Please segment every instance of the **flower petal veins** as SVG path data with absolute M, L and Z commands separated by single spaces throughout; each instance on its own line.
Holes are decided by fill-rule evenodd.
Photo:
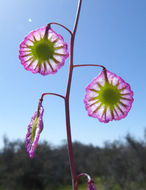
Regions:
M 42 120 L 44 110 L 41 103 L 39 103 L 38 109 L 34 114 L 31 119 L 29 126 L 28 124 L 28 129 L 26 137 L 26 149 L 28 153 L 30 158 L 33 158 L 34 157 L 35 149 L 36 149 L 40 134 L 43 128 L 43 118 Z
M 33 73 L 39 73 L 43 75 L 53 74 L 57 72 L 59 68 L 60 68 L 64 65 L 65 61 L 69 55 L 68 51 L 67 50 L 67 45 L 64 41 L 63 37 L 55 32 L 50 28 L 47 27 L 49 26 L 45 26 L 29 33 L 25 38 L 23 42 L 20 44 L 19 57 L 20 60 L 25 69 L 30 71 Z
M 84 99 L 85 107 L 88 112 L 88 115 L 92 117 L 98 118 L 99 121 L 107 123 L 108 122 L 114 120 L 119 120 L 127 116 L 128 113 L 131 108 L 133 101 L 133 92 L 131 89 L 129 84 L 125 82 L 122 78 L 109 71 L 104 69 L 86 88 L 86 94 Z

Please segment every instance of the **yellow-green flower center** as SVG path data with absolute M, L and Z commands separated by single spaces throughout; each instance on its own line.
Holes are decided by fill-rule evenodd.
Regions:
M 38 128 L 38 117 L 36 117 L 33 124 L 32 129 L 32 140 L 33 142 L 35 137 L 37 126 Z
M 101 103 L 105 105 L 107 107 L 112 107 L 110 108 L 115 107 L 113 106 L 120 102 L 120 97 L 121 99 L 120 91 L 116 88 L 118 87 L 111 85 L 113 84 L 105 83 L 106 84 L 102 87 L 100 89 L 98 93 L 98 97 L 97 97 Z
M 53 57 L 55 48 L 54 47 L 54 43 L 50 41 L 47 39 L 42 39 L 39 41 L 34 41 L 34 45 L 31 48 L 32 55 L 35 60 L 37 59 L 37 60 L 41 62 L 43 61 L 47 61 L 51 58 Z

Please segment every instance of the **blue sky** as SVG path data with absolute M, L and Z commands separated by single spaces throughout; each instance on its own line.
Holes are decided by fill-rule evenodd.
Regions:
M 131 110 L 126 118 L 119 121 L 111 122 L 107 124 L 100 123 L 97 119 L 89 117 L 85 109 L 83 101 L 85 94 L 85 88 L 99 73 L 101 69 L 93 68 L 76 68 L 73 73 L 73 77 L 70 100 L 70 105 L 72 136 L 73 141 L 76 140 L 86 144 L 90 143 L 101 146 L 106 141 L 111 141 L 124 137 L 128 132 L 137 138 L 143 138 L 143 133 L 146 126 L 146 27 L 146 0 L 135 0 L 83 0 L 79 23 L 75 41 L 74 64 L 102 64 L 109 70 L 120 76 L 131 85 L 131 87 L 134 92 L 134 102 Z M 37 108 L 38 100 L 43 92 L 51 92 L 65 94 L 68 73 L 69 59 L 67 59 L 65 66 L 60 69 L 55 75 L 42 76 L 26 71 L 20 63 L 18 56 L 19 54 L 19 44 L 29 32 L 45 25 L 50 22 L 58 22 L 66 26 L 72 31 L 77 5 L 77 0 L 12 0 L 0 0 L 0 20 L 1 28 L 0 32 L 1 40 L 0 50 L 1 54 L 0 87 L 1 85 L 0 102 L 1 107 L 0 112 L 0 148 L 3 144 L 3 136 L 5 135 L 11 140 L 19 139 L 24 139 L 27 131 L 27 127 L 33 114 Z M 45 110 L 44 115 L 44 129 L 41 135 L 40 141 L 46 140 L 53 145 L 59 145 L 66 137 L 65 123 L 64 104 L 63 100 L 59 98 L 51 96 L 44 97 L 43 105 Z M 54 30 L 62 35 L 69 45 L 69 34 L 58 26 L 53 26 Z

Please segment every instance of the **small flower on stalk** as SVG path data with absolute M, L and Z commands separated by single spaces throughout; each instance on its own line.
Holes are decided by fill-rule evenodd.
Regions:
M 39 139 L 40 134 L 43 128 L 43 118 L 42 120 L 44 110 L 42 106 L 42 104 L 43 103 L 39 102 L 38 109 L 34 114 L 31 119 L 29 126 L 28 124 L 28 129 L 26 137 L 26 148 L 30 158 L 33 158 L 34 156 L 35 150 L 37 146 L 37 143 Z
M 109 71 L 106 70 L 106 69 L 103 69 L 103 70 L 86 88 L 86 94 L 84 99 L 85 107 L 88 112 L 88 115 L 99 119 L 99 121 L 107 123 L 108 122 L 114 120 L 119 120 L 127 116 L 128 113 L 131 108 L 133 100 L 133 92 L 132 92 L 129 84 L 125 82 L 122 78 Z
M 21 63 L 24 67 L 25 69 L 30 71 L 33 73 L 39 73 L 43 75 L 53 74 L 57 72 L 59 68 L 63 66 L 66 58 L 67 58 L 69 54 L 67 51 L 67 45 L 64 41 L 63 37 L 58 34 L 51 29 L 49 24 L 48 26 L 43 27 L 31 32 L 26 36 L 24 40 L 20 45 L 19 56 Z
M 96 189 L 92 180 L 88 181 L 88 190 L 96 190 Z
M 88 190 L 96 190 L 96 187 L 95 189 L 94 183 L 90 176 L 86 173 L 82 173 L 78 175 L 76 179 L 76 183 L 81 177 L 85 176 L 87 178 L 88 182 Z

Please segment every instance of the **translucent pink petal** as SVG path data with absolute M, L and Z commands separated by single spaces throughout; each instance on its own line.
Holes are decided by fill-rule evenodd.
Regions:
M 99 121 L 107 123 L 108 122 L 114 120 L 119 120 L 126 117 L 128 113 L 131 108 L 133 101 L 133 91 L 131 91 L 130 85 L 127 83 L 120 77 L 109 71 L 106 71 L 106 75 L 105 75 L 103 70 L 86 88 L 86 94 L 84 100 L 86 110 L 88 111 L 88 115 L 92 117 L 98 118 Z M 104 105 L 103 102 L 99 102 L 98 95 L 101 87 L 104 86 L 105 82 L 107 82 L 106 79 L 106 77 L 107 76 L 108 82 L 108 83 L 116 87 L 120 94 L 120 102 L 114 105 L 116 106 L 112 107 L 107 107 L 107 105 Z
M 36 73 L 40 70 L 39 69 L 38 61 L 36 60 L 32 62 L 30 61 L 25 64 L 24 67 L 26 70 L 32 71 L 32 73 Z M 30 64 L 27 64 L 28 63 Z
M 96 190 L 95 186 L 92 180 L 91 179 L 88 183 L 88 190 Z
M 28 66 L 26 66 L 30 64 L 30 57 L 31 55 L 34 60 L 33 54 L 31 48 L 37 40 L 38 41 L 39 41 L 43 39 L 45 35 L 46 31 L 46 26 L 43 27 L 29 33 L 24 39 L 22 43 L 20 44 L 19 57 L 20 60 L 25 69 L 30 71 L 34 73 L 39 73 L 43 75 L 53 74 L 55 73 L 64 65 L 65 61 L 69 55 L 68 51 L 67 50 L 67 45 L 64 41 L 63 37 L 55 32 L 50 28 L 48 31 L 48 39 L 52 42 L 54 43 L 54 54 L 53 58 L 49 60 L 43 61 L 38 60 L 39 62 L 39 67 Z M 46 63 L 49 62 L 49 64 Z M 27 62 L 29 63 L 26 63 Z M 50 65 L 51 64 L 53 65 Z
M 39 112 L 38 123 L 36 131 L 35 132 L 35 136 L 33 140 L 32 137 L 32 128 L 34 123 L 34 119 L 35 120 L 37 116 L 37 112 L 35 112 L 31 119 L 29 126 L 28 124 L 28 129 L 26 137 L 26 149 L 28 153 L 30 158 L 33 158 L 34 156 L 35 151 L 37 144 L 37 143 L 39 139 L 40 133 L 42 130 L 43 125 L 43 121 L 42 119 L 44 110 L 40 102 L 39 107 Z

